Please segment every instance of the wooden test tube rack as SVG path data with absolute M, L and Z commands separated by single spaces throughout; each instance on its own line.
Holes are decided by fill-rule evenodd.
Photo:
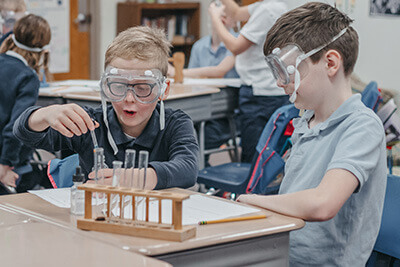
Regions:
M 128 235 L 142 237 L 175 241 L 183 241 L 196 236 L 196 226 L 182 226 L 182 204 L 183 200 L 188 199 L 190 195 L 186 194 L 167 192 L 152 190 L 140 190 L 128 188 L 91 184 L 78 185 L 78 189 L 85 191 L 85 204 L 84 219 L 77 219 L 77 227 L 84 230 L 90 230 Z M 132 219 L 125 219 L 120 216 L 119 218 L 110 218 L 111 211 L 110 209 L 111 195 L 119 195 L 120 200 L 125 196 L 132 196 Z M 106 194 L 107 200 L 107 205 L 106 216 L 104 220 L 96 220 L 96 218 L 92 218 L 92 195 L 96 192 Z M 163 199 L 167 199 L 172 200 L 172 224 L 167 224 L 162 222 L 162 206 L 161 204 Z M 135 197 L 144 197 L 146 203 L 145 220 L 136 220 L 136 212 Z M 150 199 L 156 199 L 158 202 L 158 222 L 149 222 L 149 205 Z M 122 200 L 119 207 L 122 208 Z

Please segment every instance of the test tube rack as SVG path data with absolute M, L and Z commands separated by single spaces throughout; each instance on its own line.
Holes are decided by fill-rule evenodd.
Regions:
M 183 241 L 192 238 L 196 236 L 196 226 L 182 226 L 182 205 L 183 200 L 188 199 L 190 195 L 180 193 L 166 192 L 154 190 L 141 190 L 123 187 L 116 187 L 94 184 L 84 184 L 78 186 L 78 189 L 85 191 L 85 203 L 84 218 L 77 220 L 77 227 L 84 230 L 89 230 L 121 234 L 142 237 L 174 241 Z M 125 196 L 132 196 L 132 219 L 119 218 L 111 217 L 110 205 L 111 195 L 119 195 L 120 200 Z M 92 217 L 92 194 L 97 192 L 105 194 L 107 198 L 107 205 L 105 217 L 100 220 Z M 161 204 L 163 199 L 167 199 L 172 200 L 172 224 L 167 224 L 162 222 L 162 206 Z M 143 197 L 146 203 L 145 214 L 145 220 L 137 220 L 135 214 L 136 212 L 135 197 Z M 158 201 L 158 222 L 153 222 L 149 221 L 149 207 L 150 199 Z M 120 201 L 120 209 L 123 207 L 122 201 Z

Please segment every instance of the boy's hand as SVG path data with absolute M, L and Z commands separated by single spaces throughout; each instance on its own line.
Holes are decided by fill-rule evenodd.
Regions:
M 29 119 L 29 127 L 34 131 L 42 131 L 50 127 L 56 130 L 62 134 L 68 137 L 72 137 L 75 135 L 79 136 L 83 134 L 87 133 L 88 130 L 93 130 L 100 125 L 96 122 L 94 123 L 91 118 L 83 108 L 76 104 L 67 104 L 63 105 L 52 105 L 47 107 L 41 108 L 32 113 Z
M 13 167 L 12 167 L 5 165 L 0 164 L 0 182 L 5 185 L 10 186 L 15 188 L 16 187 L 16 183 L 15 183 L 19 176 L 18 175 L 18 174 L 12 171 Z
M 225 16 L 225 6 L 221 4 L 220 6 L 217 6 L 215 2 L 212 2 L 209 7 L 208 10 L 209 13 L 211 17 L 220 19 L 223 16 Z
M 132 169 L 123 169 L 121 173 L 120 180 L 119 179 L 120 186 L 125 187 L 129 185 L 134 188 L 141 189 L 154 189 L 157 183 L 157 174 L 153 168 L 149 167 L 146 174 L 146 181 L 145 186 L 143 180 L 139 181 L 139 173 L 139 169 L 135 168 L 134 171 L 134 176 L 133 181 L 131 181 L 132 173 Z M 104 185 L 112 185 L 113 169 L 103 169 L 98 172 L 98 176 L 101 176 L 102 173 L 104 177 Z M 95 173 L 93 170 L 88 176 L 89 180 L 86 182 L 94 184 L 96 180 L 92 180 L 95 178 Z M 125 179 L 125 174 L 127 175 L 127 179 Z M 133 185 L 130 183 L 133 182 Z
M 103 184 L 106 185 L 110 185 L 111 187 L 112 183 L 113 169 L 103 169 L 98 171 L 98 176 L 101 177 L 103 176 L 104 177 L 104 181 Z M 87 181 L 87 183 L 94 184 L 96 183 L 95 178 L 95 172 L 93 171 L 89 173 L 88 178 L 91 179 Z
M 168 64 L 167 78 L 168 77 L 174 77 L 175 75 L 175 70 L 174 66 L 173 66 L 170 64 Z

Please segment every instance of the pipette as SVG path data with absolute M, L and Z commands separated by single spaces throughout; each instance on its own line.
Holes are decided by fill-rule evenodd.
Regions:
M 98 144 L 96 136 L 94 130 L 90 130 L 90 132 L 92 140 L 94 146 L 94 150 L 95 149 L 99 147 Z M 92 118 L 93 123 L 95 123 L 95 120 Z

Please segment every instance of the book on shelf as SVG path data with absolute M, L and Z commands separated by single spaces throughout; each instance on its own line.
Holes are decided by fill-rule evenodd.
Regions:
M 187 38 L 185 37 L 189 36 L 188 29 L 188 22 L 189 18 L 188 15 L 167 15 L 169 16 L 149 17 L 142 17 L 142 25 L 160 29 L 164 30 L 166 34 L 168 41 L 181 44 L 185 43 Z M 195 38 L 191 36 L 190 40 Z

